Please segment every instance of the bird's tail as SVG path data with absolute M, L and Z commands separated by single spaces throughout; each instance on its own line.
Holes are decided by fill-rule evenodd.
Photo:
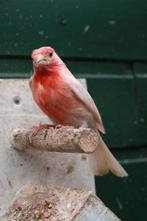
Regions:
M 125 177 L 129 175 L 127 173 L 115 158 L 110 151 L 100 136 L 99 134 L 100 140 L 99 145 L 94 153 L 90 154 L 90 163 L 94 174 L 97 175 L 101 175 L 101 176 L 106 174 L 110 171 L 115 175 L 119 177 Z

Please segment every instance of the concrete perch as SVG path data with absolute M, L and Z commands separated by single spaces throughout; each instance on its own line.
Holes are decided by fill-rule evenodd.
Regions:
M 57 188 L 46 186 L 29 185 L 25 185 L 16 195 L 12 203 L 9 207 L 4 215 L 0 219 L 2 221 L 10 221 L 14 220 L 29 221 L 61 221 L 59 220 L 66 221 L 120 221 L 112 211 L 103 204 L 103 202 L 90 191 L 81 190 L 68 188 Z
M 51 127 L 48 129 L 44 129 L 39 130 L 37 134 L 33 135 L 31 138 L 31 142 L 29 141 L 29 137 L 32 132 L 32 129 L 28 130 L 24 129 L 14 129 L 12 132 L 11 143 L 14 148 L 20 150 L 30 149 L 34 149 L 42 151 L 58 152 L 81 153 L 89 153 L 94 152 L 99 142 L 99 139 L 97 135 L 92 129 L 88 128 L 82 128 L 76 129 L 73 127 L 63 126 L 57 127 L 59 126 L 55 127 Z

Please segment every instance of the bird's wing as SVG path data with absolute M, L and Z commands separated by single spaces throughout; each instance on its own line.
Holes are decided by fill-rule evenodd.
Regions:
M 32 76 L 29 80 L 29 84 L 31 90 L 32 88 L 32 81 L 33 77 Z
M 70 83 L 70 87 L 73 92 L 76 96 L 84 105 L 92 114 L 96 122 L 96 125 L 99 130 L 103 133 L 105 133 L 105 128 L 104 128 L 102 120 L 99 112 L 92 98 L 88 92 L 78 80 L 70 73 L 69 72 L 67 77 L 66 75 L 66 79 L 68 82 L 69 85 Z

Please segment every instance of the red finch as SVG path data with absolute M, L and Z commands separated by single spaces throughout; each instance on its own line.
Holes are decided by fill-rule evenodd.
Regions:
M 72 74 L 57 54 L 53 48 L 49 47 L 41 47 L 41 48 L 33 50 L 32 54 L 32 58 L 34 67 L 34 73 L 30 81 L 30 85 L 34 99 L 42 111 L 56 124 L 66 125 L 70 126 L 79 127 L 86 127 L 91 128 L 96 131 L 99 137 L 100 141 L 98 146 L 95 152 L 89 155 L 91 159 L 93 170 L 96 175 L 104 175 L 110 171 L 117 176 L 122 177 L 127 176 L 127 173 L 114 157 L 102 139 L 98 131 L 98 130 L 105 134 L 105 131 L 100 114 L 92 98 L 88 92 L 76 78 Z

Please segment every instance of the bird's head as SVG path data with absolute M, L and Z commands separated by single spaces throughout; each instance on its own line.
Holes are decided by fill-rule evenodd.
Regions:
M 54 49 L 50 47 L 41 47 L 41 48 L 33 50 L 32 53 L 32 57 L 31 55 L 33 62 L 34 68 L 40 70 L 44 69 L 48 69 L 48 68 L 60 65 L 62 63 L 64 63 L 62 61 L 56 53 Z

